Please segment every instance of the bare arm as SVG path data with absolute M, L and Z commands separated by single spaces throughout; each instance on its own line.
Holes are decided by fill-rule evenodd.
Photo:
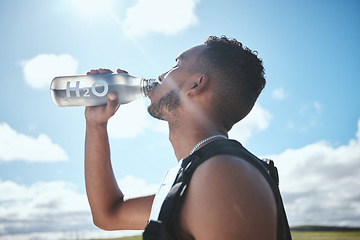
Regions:
M 234 240 L 240 239 L 269 240 L 276 238 L 276 210 L 275 199 L 271 190 L 267 182 L 258 170 L 250 164 L 238 158 L 230 156 L 216 156 L 203 163 L 195 172 L 191 181 L 180 216 L 180 223 L 183 234 L 197 240 L 211 240 L 215 239 Z
M 89 202 L 95 225 L 106 230 L 135 229 L 144 229 L 150 214 L 151 207 L 154 196 L 132 199 L 124 201 L 124 196 L 118 186 L 112 169 L 108 136 L 107 131 L 107 123 L 109 118 L 114 115 L 118 107 L 116 94 L 109 94 L 106 106 L 92 107 L 86 107 L 85 111 L 86 123 L 85 152 L 85 177 L 86 189 Z M 109 73 L 105 70 L 95 70 L 99 73 Z

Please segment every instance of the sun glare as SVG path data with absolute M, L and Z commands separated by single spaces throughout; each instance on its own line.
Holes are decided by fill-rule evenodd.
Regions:
M 100 15 L 105 13 L 110 9 L 111 1 L 112 0 L 72 0 L 70 1 L 73 6 L 78 12 L 83 14 L 85 15 L 89 15 L 93 16 Z

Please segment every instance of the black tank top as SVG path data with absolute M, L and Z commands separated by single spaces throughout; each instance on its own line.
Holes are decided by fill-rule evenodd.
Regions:
M 210 158 L 217 155 L 229 155 L 238 157 L 248 162 L 258 169 L 265 178 L 270 186 L 275 197 L 277 208 L 277 240 L 291 240 L 291 235 L 286 215 L 278 185 L 278 176 L 276 168 L 272 160 L 264 161 L 259 159 L 248 151 L 238 142 L 234 140 L 220 139 L 211 142 L 196 151 L 185 159 L 183 160 L 182 165 L 178 173 L 175 181 L 169 193 L 163 203 L 159 216 L 158 221 L 150 221 L 143 234 L 143 240 L 181 240 L 177 223 L 178 215 L 188 186 L 192 176 L 198 166 Z

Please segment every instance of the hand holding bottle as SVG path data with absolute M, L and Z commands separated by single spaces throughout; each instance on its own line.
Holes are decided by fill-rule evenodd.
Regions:
M 85 109 L 85 117 L 88 123 L 102 124 L 106 124 L 109 119 L 115 114 L 120 105 L 118 102 L 118 98 L 116 93 L 109 93 L 107 97 L 107 103 L 106 105 L 98 106 L 87 106 Z M 97 70 L 91 70 L 86 74 L 88 75 L 113 73 L 111 70 L 107 69 L 99 69 Z M 117 69 L 117 73 L 127 73 L 126 71 L 119 69 Z

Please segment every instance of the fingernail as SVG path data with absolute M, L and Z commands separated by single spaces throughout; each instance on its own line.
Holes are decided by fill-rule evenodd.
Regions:
M 109 97 L 110 100 L 113 101 L 116 99 L 116 95 L 112 94 L 110 94 Z

